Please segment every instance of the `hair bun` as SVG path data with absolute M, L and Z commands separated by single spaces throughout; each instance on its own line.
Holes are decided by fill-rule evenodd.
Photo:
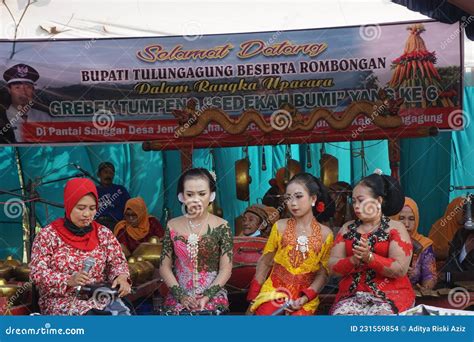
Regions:
M 379 196 L 383 197 L 382 208 L 382 213 L 387 216 L 391 216 L 399 212 L 403 207 L 405 200 L 404 192 L 398 180 L 391 176 L 387 175 L 382 175 L 375 172 L 374 173 L 364 178 L 359 182 L 369 187 L 372 191 L 375 199 Z
M 385 193 L 386 193 L 382 207 L 382 211 L 384 215 L 389 216 L 395 215 L 401 211 L 404 205 L 405 201 L 405 197 L 404 192 L 398 180 L 391 176 L 386 175 L 382 175 L 385 185 Z
M 329 220 L 334 215 L 335 211 L 335 204 L 330 200 L 329 193 L 328 189 L 320 179 L 309 173 L 300 173 L 292 177 L 287 186 L 293 182 L 299 182 L 300 184 L 304 184 L 310 195 L 317 195 L 317 200 L 316 205 L 313 209 L 313 214 L 319 222 L 324 222 Z M 324 211 L 321 212 L 317 212 L 317 206 Z

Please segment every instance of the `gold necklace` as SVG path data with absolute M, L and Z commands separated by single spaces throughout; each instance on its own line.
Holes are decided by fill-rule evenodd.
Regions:
M 210 214 L 208 212 L 206 219 L 199 225 L 202 225 L 198 233 L 196 234 L 191 227 L 190 220 L 188 220 L 188 226 L 190 233 L 187 240 L 187 250 L 189 254 L 193 268 L 192 281 L 193 290 L 192 291 L 195 296 L 196 285 L 199 279 L 198 266 L 199 243 L 202 230 L 206 225 Z M 203 225 L 204 221 L 206 224 Z

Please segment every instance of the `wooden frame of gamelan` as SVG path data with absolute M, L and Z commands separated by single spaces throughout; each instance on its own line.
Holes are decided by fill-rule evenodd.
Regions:
M 287 116 L 286 126 L 278 126 L 282 122 L 276 122 L 273 117 L 269 119 L 257 111 L 251 109 L 244 111 L 239 117 L 231 116 L 221 110 L 212 108 L 194 114 L 190 107 L 176 115 L 178 127 L 174 138 L 149 141 L 144 142 L 142 147 L 146 151 L 181 150 L 181 166 L 183 171 L 192 167 L 192 153 L 194 148 L 235 147 L 242 146 L 261 146 L 263 141 L 265 145 L 296 144 L 348 141 L 360 141 L 388 139 L 389 143 L 389 157 L 392 176 L 399 179 L 400 148 L 399 139 L 405 138 L 434 136 L 438 134 L 438 128 L 432 126 L 414 127 L 404 126 L 401 117 L 397 115 L 399 108 L 388 108 L 379 102 L 358 101 L 350 104 L 342 114 L 337 114 L 326 108 L 315 108 L 308 113 L 303 114 L 296 111 L 293 106 L 286 104 L 280 111 Z M 360 116 L 368 118 L 372 124 L 354 129 L 353 122 Z M 222 130 L 216 135 L 208 135 L 206 130 L 210 124 L 218 124 Z

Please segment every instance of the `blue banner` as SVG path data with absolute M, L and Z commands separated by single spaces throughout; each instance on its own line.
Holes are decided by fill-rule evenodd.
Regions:
M 0 321 L 0 341 L 78 341 L 171 341 L 175 342 L 182 341 L 224 341 L 228 342 L 257 341 L 285 341 L 361 341 L 376 340 L 386 342 L 403 340 L 420 342 L 451 341 L 474 341 L 474 317 L 445 316 L 429 317 L 425 316 L 405 317 L 333 317 L 326 316 L 302 317 L 255 317 L 251 316 L 189 317 L 138 316 L 132 317 L 20 317 L 4 316 Z

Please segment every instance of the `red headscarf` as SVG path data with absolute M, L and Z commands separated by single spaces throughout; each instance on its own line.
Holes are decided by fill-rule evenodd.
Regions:
M 96 248 L 99 242 L 97 232 L 100 225 L 94 221 L 91 223 L 93 230 L 82 236 L 75 235 L 65 227 L 64 223 L 65 219 L 61 218 L 56 220 L 51 224 L 63 241 L 67 244 L 75 248 L 85 251 L 91 251 Z M 84 178 L 74 178 L 67 182 L 64 191 L 64 205 L 66 218 L 70 220 L 70 216 L 71 212 L 80 199 L 89 194 L 93 195 L 98 205 L 98 193 L 95 185 L 91 180 Z

